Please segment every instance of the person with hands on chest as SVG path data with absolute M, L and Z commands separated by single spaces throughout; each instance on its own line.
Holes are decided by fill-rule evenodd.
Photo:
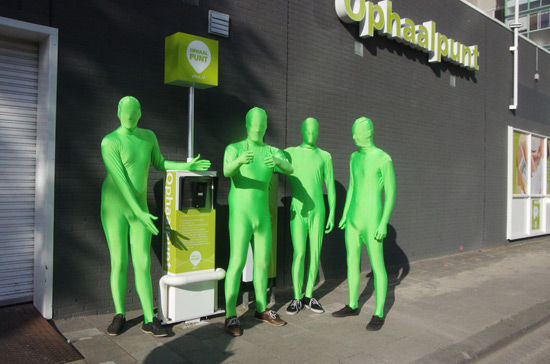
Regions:
M 253 283 L 255 292 L 256 304 L 255 319 L 266 322 L 276 326 L 282 326 L 286 324 L 275 311 L 267 310 L 267 293 L 268 271 L 272 241 L 272 231 L 269 208 L 269 188 L 272 175 L 274 171 L 279 171 L 285 174 L 293 173 L 293 168 L 281 151 L 264 143 L 263 139 L 267 128 L 267 114 L 262 108 L 254 107 L 246 115 L 247 138 L 240 142 L 229 145 L 225 150 L 223 171 L 225 177 L 231 178 L 231 186 L 228 199 L 229 211 L 230 258 L 225 280 L 226 318 L 224 327 L 226 332 L 232 336 L 239 336 L 243 334 L 240 322 L 236 313 L 236 303 L 240 285 L 240 278 L 246 262 L 249 243 L 253 236 Z

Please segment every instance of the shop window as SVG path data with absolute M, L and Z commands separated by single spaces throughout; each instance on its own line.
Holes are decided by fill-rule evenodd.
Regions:
M 548 161 L 549 145 L 549 138 L 514 129 L 509 127 L 508 149 L 509 166 L 508 173 L 508 225 L 507 238 L 511 240 L 546 234 L 550 233 L 550 190 Z

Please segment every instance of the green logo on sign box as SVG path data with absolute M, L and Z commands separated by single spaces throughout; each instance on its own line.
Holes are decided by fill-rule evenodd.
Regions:
M 175 33 L 165 39 L 165 83 L 174 85 L 192 87 L 201 89 L 218 86 L 218 41 L 183 33 Z

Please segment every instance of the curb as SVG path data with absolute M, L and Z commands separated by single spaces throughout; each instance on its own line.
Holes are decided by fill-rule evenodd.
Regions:
M 515 340 L 549 322 L 550 322 L 550 301 L 546 301 L 535 305 L 495 324 L 476 334 L 458 343 L 450 345 L 411 362 L 410 364 L 431 364 L 450 363 L 459 364 L 471 363 L 481 358 L 497 351 Z

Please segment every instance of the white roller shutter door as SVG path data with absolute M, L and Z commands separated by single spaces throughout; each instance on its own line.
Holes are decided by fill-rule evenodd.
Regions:
M 34 233 L 35 227 L 35 181 L 37 126 L 38 76 L 39 47 L 37 43 L 0 36 L 0 305 L 28 301 L 32 301 L 33 295 Z

